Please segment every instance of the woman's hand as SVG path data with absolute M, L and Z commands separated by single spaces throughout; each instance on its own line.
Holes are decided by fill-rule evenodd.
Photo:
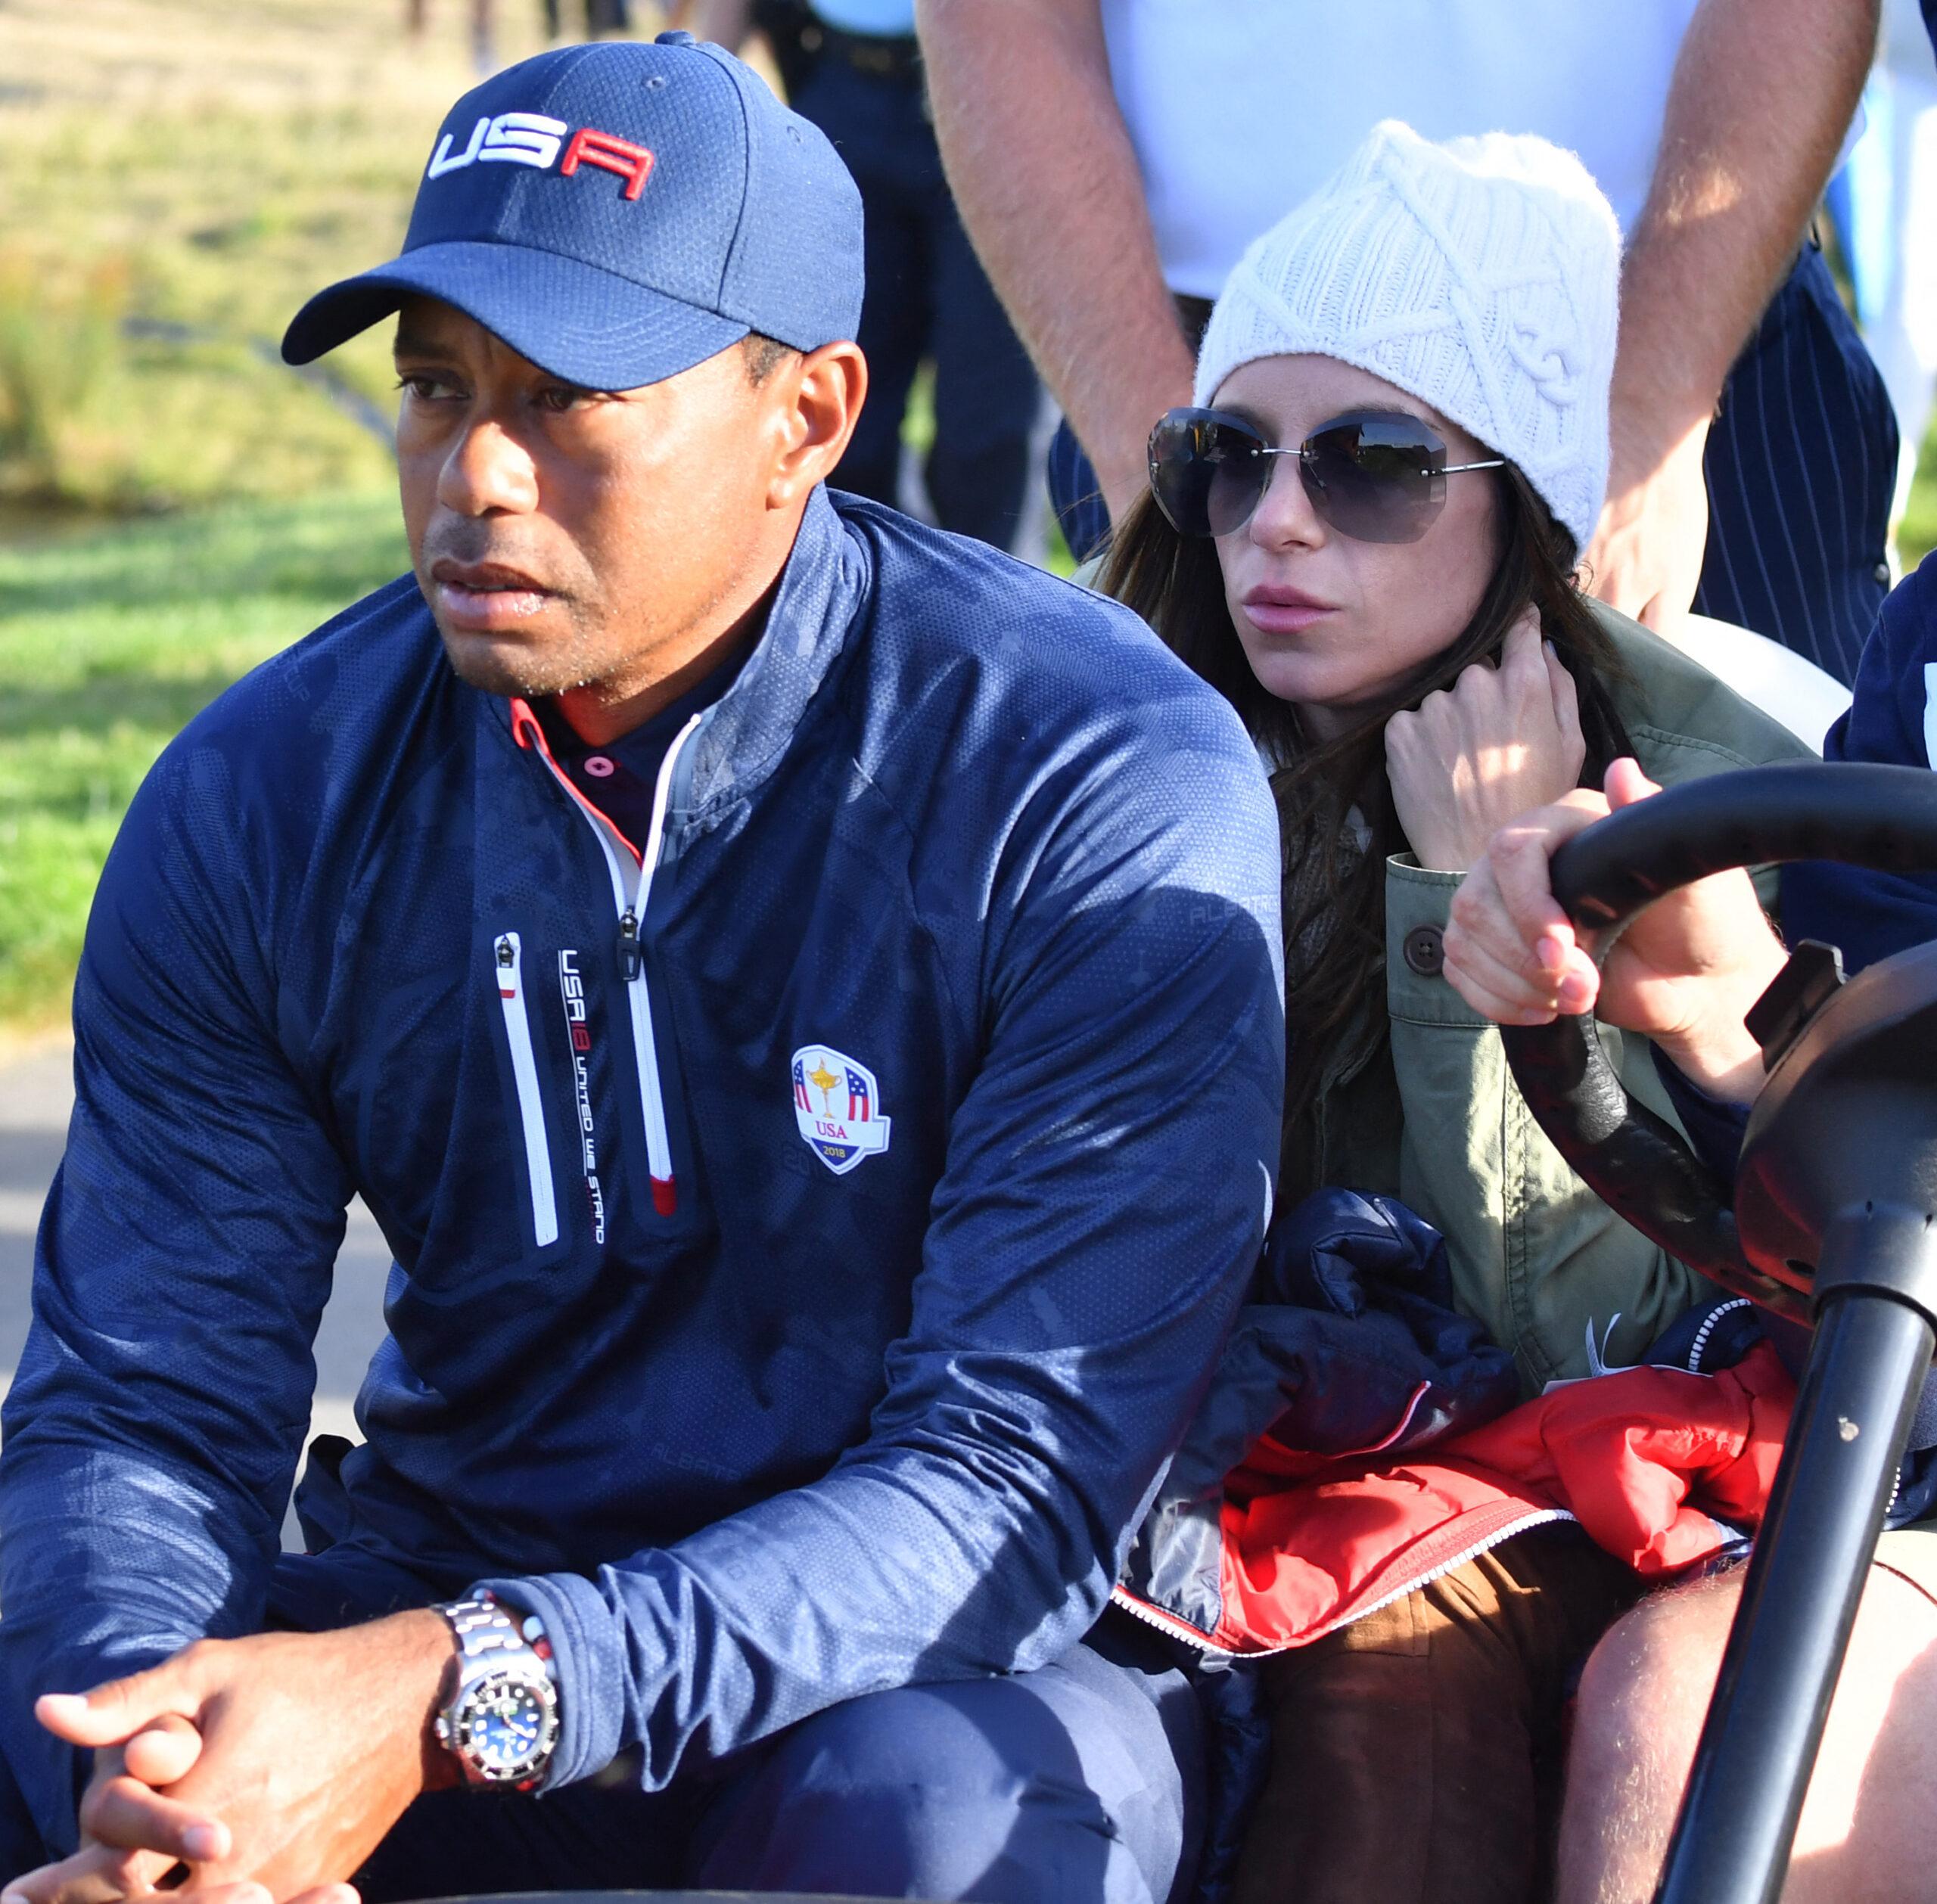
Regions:
M 1597 935 L 1578 933 L 1551 894 L 1549 863 L 1560 844 L 1610 812 L 1659 791 L 1631 759 L 1611 764 L 1605 796 L 1581 790 L 1556 804 L 1522 815 L 1499 833 L 1455 895 L 1444 938 L 1444 974 L 1471 1006 L 1500 1023 L 1537 1024 L 1596 1009 L 1609 1023 L 1651 1037 L 1684 1073 L 1716 1097 L 1751 1102 L 1763 1079 L 1760 1050 L 1746 1030 L 1743 1017 L 1784 963 L 1784 951 L 1765 919 L 1746 871 L 1730 871 L 1675 890 L 1640 914 L 1597 969 L 1592 954 Z
M 1450 690 L 1435 691 L 1416 712 L 1398 713 L 1387 724 L 1385 735 L 1388 775 L 1400 822 L 1421 867 L 1462 872 L 1477 862 L 1497 831 L 1522 813 L 1556 801 L 1577 786 L 1585 756 L 1574 680 L 1541 637 L 1537 613 L 1530 607 L 1508 632 L 1497 668 L 1482 662 L 1463 669 Z

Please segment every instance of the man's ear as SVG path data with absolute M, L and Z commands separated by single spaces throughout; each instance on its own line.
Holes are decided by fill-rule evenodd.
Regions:
M 857 343 L 839 340 L 822 346 L 777 369 L 771 380 L 782 408 L 782 443 L 773 467 L 768 492 L 769 508 L 785 508 L 797 505 L 813 486 L 831 474 L 847 445 L 866 397 L 868 379 L 866 361 Z

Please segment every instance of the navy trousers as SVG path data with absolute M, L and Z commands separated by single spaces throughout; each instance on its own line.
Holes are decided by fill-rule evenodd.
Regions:
M 791 104 L 829 135 L 856 179 L 864 206 L 866 290 L 858 340 L 869 364 L 869 392 L 854 435 L 832 480 L 835 486 L 895 505 L 900 463 L 900 432 L 912 383 L 924 358 L 934 365 L 934 436 L 923 474 L 940 525 L 1006 548 L 1012 545 L 1028 493 L 1030 441 L 1039 401 L 1037 377 L 975 254 L 953 202 L 918 82 L 860 73 L 836 54 L 819 58 Z
M 1743 625 L 1783 643 L 1848 684 L 1889 583 L 1885 548 L 1898 453 L 1898 427 L 1880 376 L 1839 300 L 1819 250 L 1807 246 L 1731 370 L 1708 440 L 1704 465 L 1711 515 L 1704 564 L 1693 605 L 1696 612 Z M 1067 542 L 1079 556 L 1094 551 L 1109 526 L 1090 464 L 1065 424 L 1049 449 L 1049 491 Z
M 623 1760 L 602 1777 L 533 1800 L 457 1790 L 425 1796 L 406 1813 L 357 1878 L 368 1904 L 505 1890 L 694 1888 L 1026 1904 L 1167 1904 L 1186 1895 L 1195 1869 L 1205 1778 L 1202 1724 L 1195 1695 L 1158 1640 L 1118 1615 L 1059 1661 L 1029 1673 L 888 1691 L 832 1708 L 759 1747 L 648 1794 L 630 1780 Z M 45 1856 L 0 1765 L 0 1849 L 9 1878 Z M 7 1716 L 0 1725 L 33 1722 L 25 1714 Z

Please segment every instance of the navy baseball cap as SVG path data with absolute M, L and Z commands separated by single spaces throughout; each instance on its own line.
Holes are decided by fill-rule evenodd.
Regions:
M 834 148 L 819 129 L 782 106 L 757 75 L 722 48 L 670 33 L 651 44 L 612 42 L 559 48 L 515 64 L 464 95 L 446 115 L 418 190 L 402 253 L 395 260 L 322 290 L 297 314 L 281 341 L 285 362 L 306 364 L 397 309 L 413 294 L 439 298 L 466 313 L 530 361 L 565 381 L 595 389 L 632 389 L 678 374 L 754 331 L 803 351 L 857 334 L 863 282 L 863 219 L 859 192 Z

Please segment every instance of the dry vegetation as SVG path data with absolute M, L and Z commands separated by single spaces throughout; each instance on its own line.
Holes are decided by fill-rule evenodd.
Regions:
M 37 509 L 156 510 L 236 496 L 288 496 L 384 483 L 388 462 L 382 443 L 326 395 L 272 362 L 274 340 L 302 298 L 328 278 L 387 254 L 400 239 L 431 133 L 446 104 L 471 79 L 462 0 L 434 0 L 425 42 L 406 41 L 400 0 L 0 0 L 0 501 Z M 381 343 L 367 339 L 334 362 L 354 388 L 387 405 Z M 501 0 L 501 45 L 507 56 L 536 48 L 539 8 Z

